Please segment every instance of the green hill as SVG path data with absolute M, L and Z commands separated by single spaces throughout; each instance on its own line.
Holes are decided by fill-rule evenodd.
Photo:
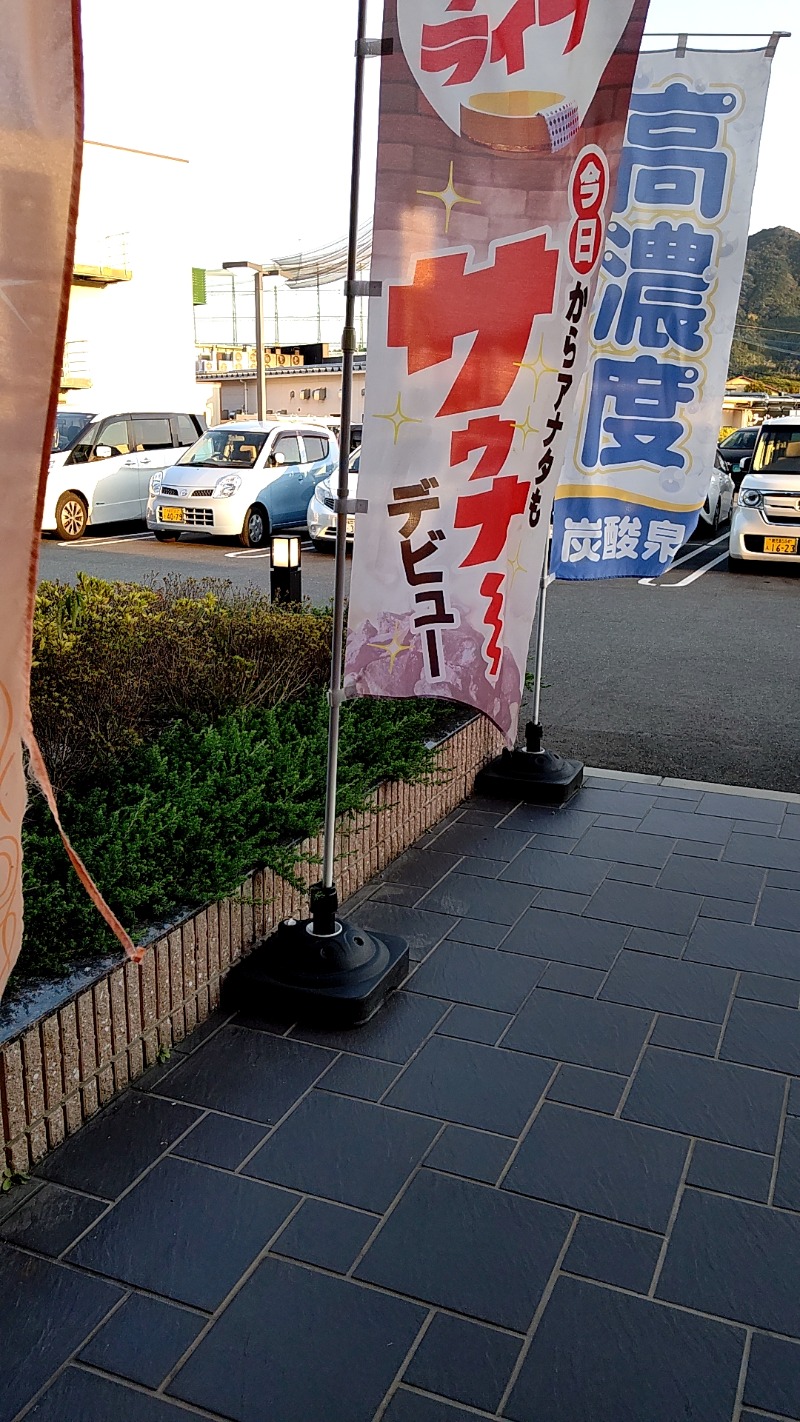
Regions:
M 749 237 L 729 375 L 746 375 L 774 380 L 779 375 L 794 377 L 788 384 L 793 385 L 800 374 L 800 233 L 784 226 L 761 230 Z

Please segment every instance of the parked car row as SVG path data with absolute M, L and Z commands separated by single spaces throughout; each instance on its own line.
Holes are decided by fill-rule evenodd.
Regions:
M 729 547 L 729 566 L 732 571 L 740 571 L 754 562 L 800 563 L 800 413 L 765 421 L 760 428 L 752 454 L 742 457 L 739 468 L 741 479 L 731 525 Z

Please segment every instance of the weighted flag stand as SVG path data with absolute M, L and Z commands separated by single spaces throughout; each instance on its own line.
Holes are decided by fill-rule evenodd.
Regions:
M 349 490 L 349 458 L 356 297 L 373 294 L 371 283 L 356 281 L 358 218 L 364 59 L 388 52 L 391 41 L 365 39 L 366 0 L 359 0 L 358 8 L 347 271 L 345 287 L 345 322 L 342 336 L 343 368 L 335 559 L 335 579 L 330 681 L 328 746 L 322 877 L 310 890 L 311 918 L 303 920 L 287 919 L 227 976 L 225 991 L 228 1002 L 270 1018 L 286 1013 L 329 1026 L 355 1026 L 374 1016 L 390 991 L 408 974 L 409 953 L 406 941 L 390 935 L 377 935 L 338 919 L 339 901 L 334 875 L 336 815 L 336 789 L 342 680 L 345 603 L 346 528 Z
M 547 586 L 556 579 L 543 567 L 539 589 L 534 668 L 534 689 L 533 718 L 525 727 L 526 748 L 506 749 L 479 772 L 475 782 L 475 794 L 555 807 L 564 805 L 580 787 L 583 781 L 584 765 L 579 761 L 565 759 L 555 753 L 542 748 L 543 729 L 540 720 L 540 707 Z

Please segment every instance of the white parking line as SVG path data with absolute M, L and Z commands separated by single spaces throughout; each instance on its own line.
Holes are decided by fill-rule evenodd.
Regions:
M 82 547 L 86 548 L 139 540 L 147 540 L 156 541 L 153 533 L 137 533 L 101 539 L 88 539 L 83 542 Z M 76 540 L 57 542 L 57 547 L 75 549 Z
M 726 549 L 722 554 L 676 583 L 663 585 L 666 587 L 677 588 L 684 587 L 692 583 L 713 568 L 728 558 L 728 550 Z
M 270 550 L 241 550 L 224 553 L 225 558 L 270 558 Z
M 683 586 L 689 579 L 673 584 L 665 584 L 660 582 L 660 578 L 664 577 L 670 572 L 699 554 L 716 546 L 728 540 L 728 534 L 726 533 L 715 539 L 703 544 L 694 547 L 675 560 L 665 572 L 654 577 L 643 578 L 638 580 L 639 584 L 645 586 Z M 719 558 L 706 565 L 699 571 L 701 573 L 721 560 Z

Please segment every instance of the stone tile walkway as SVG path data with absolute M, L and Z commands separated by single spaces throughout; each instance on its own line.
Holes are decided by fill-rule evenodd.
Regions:
M 412 978 L 373 1023 L 346 1034 L 219 1016 L 43 1163 L 38 1179 L 0 1204 L 0 1291 L 3 1338 L 0 1422 L 184 1422 L 191 1416 L 250 1422 L 741 1422 L 800 1418 L 800 803 L 602 776 L 561 813 L 470 802 L 360 894 L 352 913 L 363 925 L 407 934 L 415 962 Z

